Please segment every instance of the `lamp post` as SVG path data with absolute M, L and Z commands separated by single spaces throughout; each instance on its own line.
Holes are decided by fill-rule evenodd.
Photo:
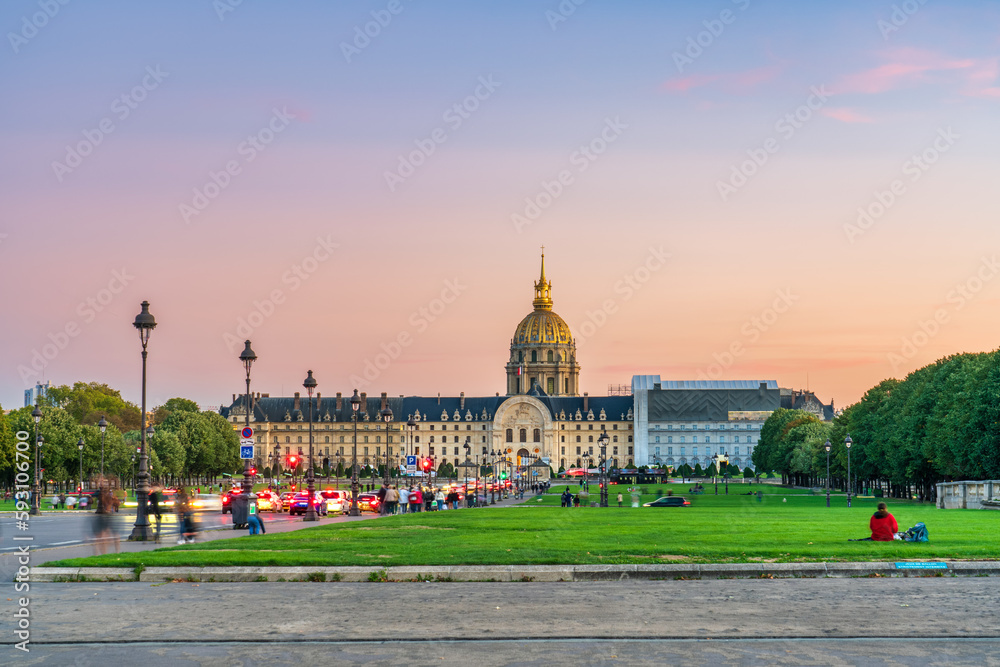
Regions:
M 147 508 L 149 488 L 148 483 L 148 457 L 145 425 L 146 417 L 146 375 L 147 345 L 152 331 L 156 326 L 155 318 L 149 312 L 149 302 L 144 300 L 141 304 L 141 311 L 136 317 L 133 323 L 139 334 L 142 347 L 142 385 L 141 389 L 142 403 L 141 410 L 142 420 L 140 429 L 141 439 L 139 458 L 139 468 L 136 487 L 137 509 L 136 520 L 128 541 L 149 541 L 154 538 L 148 517 Z
M 98 424 L 101 434 L 101 476 L 103 479 L 104 473 L 104 458 L 105 436 L 108 424 L 103 414 Z
M 354 431 L 352 451 L 351 505 L 349 512 L 349 516 L 360 516 L 360 511 L 357 502 L 359 487 L 357 459 L 357 423 L 361 401 L 356 388 L 351 399 L 352 417 L 354 424 Z
M 713 476 L 714 480 L 715 495 L 718 495 L 718 477 L 719 455 L 717 454 L 712 457 L 714 465 L 714 472 Z
M 600 500 L 600 507 L 608 508 L 608 487 L 607 466 L 606 449 L 610 439 L 605 429 L 602 425 L 602 433 L 598 439 L 598 444 L 600 449 L 601 465 L 599 472 Z
M 39 481 L 40 469 L 40 456 L 41 452 L 42 438 L 38 432 L 38 425 L 42 417 L 42 413 L 37 402 L 31 414 L 35 424 L 35 439 L 36 447 L 33 470 L 33 483 L 31 491 L 31 503 L 30 514 L 37 515 L 40 513 L 40 501 L 39 497 L 40 489 Z
M 847 489 L 847 507 L 851 508 L 851 484 L 850 461 L 850 449 L 853 443 L 852 439 L 848 434 L 845 439 L 845 448 L 847 449 L 848 459 Z
M 389 464 L 389 445 L 391 440 L 390 431 L 390 423 L 393 418 L 393 414 L 390 408 L 387 405 L 380 413 L 382 419 L 385 424 L 386 430 L 386 442 L 385 463 L 383 481 L 385 486 L 388 488 L 390 483 Z
M 309 423 L 308 427 L 309 447 L 309 463 L 307 473 L 307 486 L 308 502 L 306 511 L 303 517 L 303 521 L 310 522 L 318 520 L 314 505 L 315 493 L 314 457 L 313 434 L 313 393 L 318 384 L 313 375 L 311 370 L 307 370 L 307 377 L 303 383 L 303 387 L 307 390 L 309 407 Z
M 81 436 L 77 444 L 79 451 L 79 488 L 82 493 L 83 489 L 82 484 L 82 458 L 84 446 L 84 441 Z
M 829 509 L 831 505 L 830 498 L 830 455 L 832 446 L 830 440 L 827 439 L 824 446 L 827 456 L 827 465 L 826 488 L 826 505 Z
M 251 400 L 250 387 L 251 371 L 251 367 L 257 357 L 251 347 L 251 340 L 245 340 L 245 348 L 241 353 L 239 357 L 245 369 L 246 377 L 245 424 L 246 428 L 250 426 Z M 241 495 L 246 497 L 247 506 L 249 507 L 249 497 L 252 493 L 252 481 L 250 472 L 251 464 L 251 459 L 243 459 L 244 466 L 242 488 Z

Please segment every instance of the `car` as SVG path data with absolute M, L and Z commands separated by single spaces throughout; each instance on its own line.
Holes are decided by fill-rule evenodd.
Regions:
M 231 501 L 233 497 L 242 494 L 242 489 L 237 487 L 232 489 L 221 497 L 221 510 L 222 514 L 232 513 Z
M 295 492 L 285 492 L 280 494 L 280 500 L 281 504 L 280 511 L 284 511 L 289 509 L 292 500 L 296 494 Z
M 256 493 L 257 499 L 257 506 L 259 511 L 266 511 L 277 512 L 282 510 L 282 503 L 280 497 L 273 491 L 266 489 L 262 489 Z
M 191 497 L 190 504 L 191 508 L 195 511 L 217 511 L 223 508 L 221 497 L 217 494 L 196 494 Z
M 376 513 L 380 511 L 378 496 L 376 492 L 366 492 L 358 495 L 358 507 L 361 512 L 368 511 Z
M 678 496 L 666 496 L 651 502 L 642 504 L 645 507 L 684 507 L 692 505 L 686 498 Z
M 308 509 L 309 501 L 309 496 L 307 491 L 300 493 L 296 493 L 292 499 L 289 506 L 289 515 L 304 515 Z M 312 499 L 314 509 L 317 514 L 326 515 L 326 500 L 317 492 Z
M 326 489 L 317 493 L 325 499 L 327 512 L 347 512 L 350 507 L 351 496 L 349 491 Z

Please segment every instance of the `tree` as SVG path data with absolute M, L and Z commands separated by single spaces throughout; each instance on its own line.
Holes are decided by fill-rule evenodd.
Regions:
M 171 413 L 179 411 L 199 413 L 200 409 L 196 402 L 180 397 L 168 399 L 163 405 L 154 409 L 153 414 L 153 420 L 154 424 L 161 424 Z
M 743 469 L 742 475 L 746 479 L 752 479 L 755 475 L 753 470 L 748 466 Z
M 88 383 L 77 382 L 71 387 L 64 385 L 50 388 L 42 400 L 44 404 L 62 408 L 79 424 L 96 424 L 103 415 L 109 423 L 113 424 L 122 432 L 140 428 L 141 420 L 139 407 L 123 399 L 118 391 L 103 383 L 92 382 Z
M 12 484 L 15 471 L 16 447 L 16 442 L 15 433 L 11 427 L 1 405 L 0 407 L 0 479 L 6 485 Z
M 700 463 L 696 463 L 696 464 L 693 470 L 692 477 L 705 477 L 705 472 L 701 467 Z

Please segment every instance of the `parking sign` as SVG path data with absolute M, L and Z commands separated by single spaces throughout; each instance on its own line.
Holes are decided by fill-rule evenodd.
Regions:
M 240 445 L 240 456 L 241 460 L 248 460 L 254 458 L 254 449 L 253 445 Z

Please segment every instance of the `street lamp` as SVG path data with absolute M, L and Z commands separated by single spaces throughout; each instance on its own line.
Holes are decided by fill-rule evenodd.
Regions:
M 82 484 L 82 458 L 84 446 L 84 441 L 81 436 L 77 444 L 79 451 L 79 486 L 81 493 L 83 489 Z
M 40 504 L 39 500 L 40 487 L 39 483 L 40 465 L 40 456 L 41 452 L 42 438 L 38 432 L 38 425 L 42 417 L 42 413 L 37 402 L 31 414 L 35 424 L 35 434 L 36 450 L 34 460 L 34 470 L 33 483 L 31 493 L 32 499 L 31 503 L 30 514 L 37 515 L 40 513 Z
M 600 449 L 601 463 L 599 470 L 600 501 L 599 506 L 604 508 L 608 507 L 608 489 L 607 466 L 606 450 L 609 442 L 609 437 L 602 425 L 602 433 L 598 439 L 598 444 Z
M 714 478 L 715 495 L 718 495 L 718 476 L 719 460 L 720 458 L 718 454 L 715 454 L 712 458 L 715 467 L 713 476 Z
M 136 521 L 128 541 L 149 541 L 153 539 L 152 529 L 149 522 L 147 508 L 149 488 L 148 461 L 146 431 L 140 426 L 141 440 L 139 458 L 139 469 L 136 488 L 137 506 Z M 152 331 L 156 326 L 156 320 L 149 311 L 149 302 L 144 300 L 141 304 L 141 311 L 136 317 L 133 323 L 139 334 L 142 347 L 142 385 L 141 390 L 142 402 L 141 411 L 142 421 L 143 426 L 146 420 L 146 377 L 147 345 Z
M 101 476 L 103 479 L 104 473 L 104 457 L 105 435 L 107 429 L 108 423 L 103 414 L 98 424 L 102 437 L 101 440 Z
M 306 512 L 303 517 L 303 521 L 310 522 L 318 520 L 314 507 L 315 493 L 314 458 L 313 435 L 313 393 L 318 384 L 313 375 L 311 370 L 307 370 L 307 377 L 303 383 L 303 387 L 307 390 L 309 407 L 309 465 L 307 473 L 307 488 L 308 500 Z
M 357 457 L 357 423 L 361 401 L 356 388 L 351 399 L 352 417 L 354 424 L 354 433 L 352 449 L 352 467 L 351 490 L 352 498 L 349 513 L 350 516 L 360 516 L 360 512 L 357 501 L 359 487 Z
M 826 504 L 828 508 L 831 506 L 830 501 L 830 455 L 832 446 L 830 440 L 827 439 L 824 446 L 827 456 L 827 465 L 826 488 L 827 493 Z
M 250 391 L 251 367 L 257 357 L 251 347 L 251 340 L 245 340 L 245 348 L 241 353 L 239 357 L 246 371 L 246 398 L 244 407 L 245 409 L 245 426 L 250 427 L 251 398 Z M 247 507 L 249 507 L 250 498 L 249 497 L 252 493 L 252 481 L 250 472 L 251 464 L 251 459 L 243 459 L 244 466 L 242 488 L 241 495 L 245 496 Z
M 851 484 L 850 461 L 850 449 L 853 443 L 853 442 L 848 433 L 845 439 L 845 446 L 847 450 L 848 458 L 847 490 L 847 507 L 851 508 Z
M 383 481 L 386 487 L 388 487 L 390 483 L 389 464 L 389 446 L 391 439 L 389 425 L 393 418 L 393 414 L 390 408 L 387 405 L 380 413 L 382 419 L 386 426 L 386 440 L 385 444 L 386 448 L 385 455 L 385 463 Z

